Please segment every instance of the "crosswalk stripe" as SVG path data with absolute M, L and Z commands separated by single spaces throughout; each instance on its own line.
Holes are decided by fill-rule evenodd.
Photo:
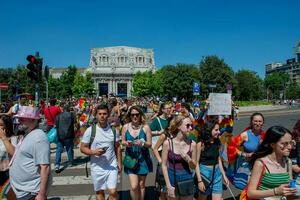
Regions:
M 91 177 L 81 176 L 55 176 L 57 177 L 53 177 L 53 179 L 52 186 L 63 185 L 68 185 L 85 184 L 92 184 L 92 182 Z
M 78 164 L 74 166 L 70 167 L 68 165 L 67 169 L 85 169 L 86 163 L 80 163 L 82 164 Z M 55 169 L 55 164 L 53 163 L 51 163 L 51 169 Z M 90 163 L 88 163 L 87 167 L 90 168 Z M 62 166 L 64 166 L 63 164 Z
M 79 195 L 77 196 L 59 196 L 59 199 L 62 200 L 96 200 L 96 196 L 94 195 Z M 48 197 L 48 199 L 56 199 L 56 196 L 50 196 L 52 197 Z

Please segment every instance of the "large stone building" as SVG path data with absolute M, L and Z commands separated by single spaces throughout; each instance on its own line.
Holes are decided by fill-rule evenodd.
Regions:
M 275 72 L 280 72 L 287 73 L 292 81 L 296 82 L 299 86 L 300 84 L 300 41 L 297 46 L 295 48 L 295 52 L 296 58 L 292 58 L 287 60 L 286 63 L 277 62 L 275 63 L 268 64 L 265 66 L 266 72 L 266 76 L 267 76 Z
M 131 96 L 133 75 L 134 76 L 138 71 L 142 72 L 149 71 L 155 71 L 156 69 L 154 59 L 154 53 L 152 49 L 147 49 L 131 47 L 123 46 L 115 46 L 117 47 L 95 48 L 91 49 L 89 68 L 86 70 L 92 74 L 95 84 L 96 92 L 99 96 L 113 93 L 114 94 L 120 96 Z

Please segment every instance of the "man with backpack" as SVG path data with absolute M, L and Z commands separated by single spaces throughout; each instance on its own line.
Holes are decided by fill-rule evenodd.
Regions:
M 89 156 L 91 160 L 91 175 L 97 200 L 104 200 L 105 196 L 104 192 L 108 191 L 109 195 L 109 199 L 114 200 L 118 200 L 117 187 L 118 173 L 121 172 L 122 167 L 121 164 L 121 151 L 119 141 L 119 134 L 116 129 L 112 129 L 108 122 L 109 113 L 108 106 L 103 104 L 96 107 L 96 112 L 97 124 L 93 125 L 87 129 L 83 136 L 80 148 L 81 152 Z
M 56 151 L 55 168 L 55 172 L 57 173 L 61 172 L 62 169 L 60 165 L 61 163 L 61 155 L 65 146 L 67 153 L 70 166 L 74 165 L 73 164 L 74 156 L 73 145 L 74 147 L 74 141 L 75 135 L 74 130 L 75 116 L 70 112 L 70 108 L 68 104 L 63 107 L 63 112 L 60 114 L 56 116 L 55 122 L 55 126 L 57 130 L 57 140 L 58 138 Z

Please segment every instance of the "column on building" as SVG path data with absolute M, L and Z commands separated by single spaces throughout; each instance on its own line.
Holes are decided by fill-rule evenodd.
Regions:
M 131 97 L 132 84 L 132 80 L 130 79 L 129 79 L 125 82 L 127 82 L 127 96 L 130 97 Z
M 113 92 L 113 80 L 111 78 L 109 81 L 109 94 Z

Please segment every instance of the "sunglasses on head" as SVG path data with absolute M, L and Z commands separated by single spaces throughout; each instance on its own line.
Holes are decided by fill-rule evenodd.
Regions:
M 132 118 L 133 117 L 135 116 L 138 117 L 141 115 L 138 113 L 132 113 L 130 114 Z

